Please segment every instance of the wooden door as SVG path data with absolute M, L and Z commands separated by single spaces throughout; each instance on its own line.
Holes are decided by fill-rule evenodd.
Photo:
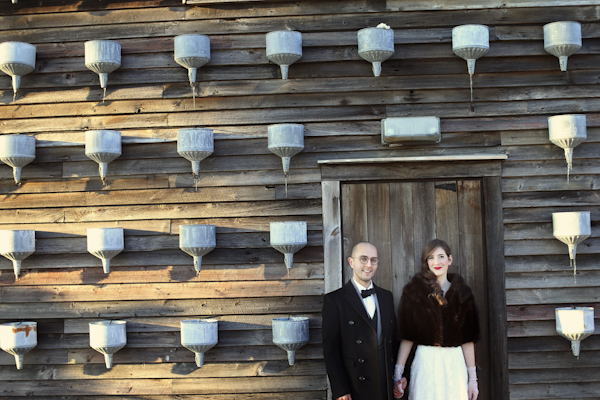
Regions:
M 341 183 L 341 208 L 343 240 L 343 256 L 345 260 L 349 257 L 352 246 L 359 241 L 369 241 L 377 246 L 380 262 L 374 281 L 377 285 L 392 291 L 397 309 L 403 287 L 415 273 L 421 270 L 420 257 L 424 244 L 431 239 L 437 238 L 445 240 L 452 249 L 454 260 L 449 272 L 456 272 L 462 275 L 474 292 L 480 312 L 483 339 L 476 346 L 476 359 L 478 367 L 480 394 L 480 400 L 489 400 L 489 336 L 487 308 L 485 236 L 482 184 L 480 179 L 411 182 L 403 181 L 380 183 Z M 344 282 L 351 278 L 352 271 L 345 261 L 343 275 Z

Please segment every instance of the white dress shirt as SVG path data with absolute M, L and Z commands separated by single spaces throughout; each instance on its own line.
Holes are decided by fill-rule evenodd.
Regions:
M 376 294 L 374 294 L 365 298 L 361 297 L 361 299 L 366 310 L 370 318 L 373 318 L 376 308 Z M 365 287 L 356 281 L 353 276 L 352 280 L 357 291 L 360 296 L 362 290 L 366 290 L 370 289 L 374 287 L 371 280 L 369 287 Z

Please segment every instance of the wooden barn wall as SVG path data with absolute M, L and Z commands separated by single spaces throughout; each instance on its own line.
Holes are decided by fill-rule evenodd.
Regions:
M 37 49 L 36 71 L 22 78 L 21 88 L 14 102 L 9 76 L 0 75 L 0 134 L 27 134 L 37 137 L 37 159 L 23 169 L 23 186 L 14 185 L 11 168 L 0 164 L 0 229 L 35 229 L 37 251 L 24 261 L 20 280 L 15 280 L 10 261 L 0 256 L 0 322 L 38 321 L 38 347 L 26 354 L 24 370 L 16 370 L 13 356 L 0 351 L 0 398 L 194 400 L 217 399 L 326 399 L 326 382 L 321 350 L 320 313 L 324 284 L 320 159 L 462 154 L 507 154 L 502 171 L 508 350 L 508 358 L 510 399 L 600 399 L 600 335 L 583 340 L 580 359 L 571 356 L 569 342 L 555 334 L 554 307 L 569 305 L 596 306 L 596 326 L 600 312 L 600 202 L 597 194 L 600 183 L 600 8 L 595 1 L 510 1 L 497 2 L 461 1 L 453 2 L 384 0 L 239 2 L 190 0 L 90 1 L 21 1 L 17 4 L 4 0 L 0 6 L 0 42 L 12 40 L 33 43 Z M 389 147 L 380 144 L 380 120 L 387 116 L 435 115 L 441 118 L 442 140 L 438 145 Z M 473 110 L 469 103 L 469 81 L 465 61 L 451 54 L 451 27 L 471 22 L 490 26 L 490 52 L 476 62 Z M 591 210 L 593 235 L 578 247 L 578 277 L 575 285 L 565 246 L 552 237 L 551 212 Z M 199 32 L 211 36 L 212 60 L 198 71 L 198 94 L 194 105 L 185 70 L 173 61 L 173 36 Z M 574 168 L 568 183 L 563 151 L 548 141 L 547 116 L 572 113 L 586 113 L 588 139 L 574 150 Z M 357 55 L 356 30 L 385 22 L 395 30 L 396 53 L 384 63 L 382 77 L 372 77 L 371 66 Z M 543 50 L 542 25 L 559 20 L 576 20 L 583 24 L 583 48 L 568 59 L 568 72 L 560 72 L 557 59 Z M 287 198 L 280 159 L 267 149 L 267 126 L 276 123 L 300 123 L 305 125 L 305 150 L 292 159 Z M 310 316 L 310 342 L 297 352 L 296 366 L 288 367 L 285 352 L 271 343 L 271 318 L 290 315 Z M 204 367 L 195 368 L 193 353 L 180 346 L 179 321 L 207 317 L 219 319 L 219 344 L 207 352 Z M 279 68 L 265 58 L 265 33 L 283 28 L 303 32 L 303 57 L 290 67 L 289 80 L 280 80 Z M 84 40 L 115 39 L 122 44 L 122 66 L 109 76 L 105 102 L 96 75 L 84 66 Z M 112 129 L 123 132 L 123 155 L 109 164 L 108 185 L 99 181 L 97 164 L 84 155 L 85 130 Z M 114 355 L 114 368 L 106 371 L 102 355 L 89 347 L 88 322 L 119 318 L 127 321 L 128 345 Z M 287 272 L 281 254 L 269 246 L 269 221 L 301 220 L 308 221 L 308 245 L 296 254 L 294 267 Z M 215 131 L 215 153 L 202 162 L 199 182 L 193 182 L 190 163 L 177 154 L 177 128 L 208 127 Z M 179 225 L 205 223 L 217 225 L 217 248 L 204 257 L 202 273 L 194 274 L 191 257 L 178 249 Z M 126 249 L 113 259 L 110 274 L 104 275 L 99 260 L 86 251 L 87 227 L 124 227 Z

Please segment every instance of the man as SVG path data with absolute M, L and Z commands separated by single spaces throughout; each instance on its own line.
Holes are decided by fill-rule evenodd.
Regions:
M 341 288 L 325 295 L 322 313 L 322 329 L 324 356 L 334 400 L 393 400 L 393 383 L 392 378 L 397 348 L 396 325 L 392 293 L 386 290 L 373 285 L 372 280 L 378 268 L 378 254 L 375 245 L 362 241 L 354 246 L 348 261 L 353 271 L 353 278 Z

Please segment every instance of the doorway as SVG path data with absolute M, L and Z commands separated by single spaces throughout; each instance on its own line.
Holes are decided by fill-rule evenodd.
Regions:
M 344 261 L 350 256 L 352 246 L 359 241 L 368 241 L 377 245 L 380 261 L 374 284 L 392 291 L 397 309 L 403 287 L 421 268 L 420 258 L 422 249 L 426 242 L 434 238 L 444 239 L 452 249 L 454 261 L 450 270 L 462 275 L 473 290 L 480 313 L 482 339 L 476 346 L 476 356 L 481 400 L 489 400 L 489 346 L 486 238 L 483 187 L 483 179 L 455 179 L 377 182 L 342 182 L 340 186 L 342 240 L 342 252 Z M 352 272 L 348 264 L 344 263 L 342 274 L 343 283 L 350 279 Z

